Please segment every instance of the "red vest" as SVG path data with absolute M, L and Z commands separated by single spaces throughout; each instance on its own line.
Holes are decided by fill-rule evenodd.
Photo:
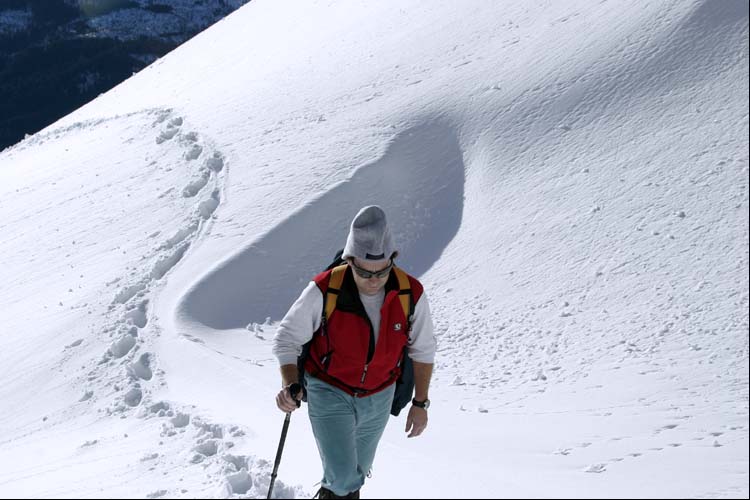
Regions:
M 399 284 L 393 270 L 385 286 L 385 297 L 381 312 L 380 329 L 376 345 L 372 327 L 359 295 L 351 268 L 347 268 L 336 303 L 336 307 L 327 322 L 324 313 L 320 328 L 314 334 L 304 366 L 306 372 L 357 397 L 369 396 L 386 388 L 399 379 L 402 354 L 407 343 L 409 323 L 399 299 Z M 414 306 L 422 295 L 423 288 L 417 279 L 407 275 L 409 279 Z M 317 275 L 314 280 L 325 297 L 331 274 L 330 270 Z

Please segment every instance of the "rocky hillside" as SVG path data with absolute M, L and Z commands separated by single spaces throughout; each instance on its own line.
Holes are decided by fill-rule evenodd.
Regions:
M 250 0 L 3 0 L 0 4 L 0 96 L 0 150 L 15 143 L 28 134 L 34 133 L 116 85 Z

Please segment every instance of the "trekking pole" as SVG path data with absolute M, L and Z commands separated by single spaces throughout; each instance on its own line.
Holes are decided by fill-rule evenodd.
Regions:
M 267 499 L 271 499 L 271 497 L 279 466 L 283 449 L 287 434 L 291 416 L 291 412 L 286 414 L 276 455 L 274 466 L 271 477 Z M 300 385 L 295 383 L 290 386 L 289 389 L 291 395 L 296 400 L 296 395 L 301 389 Z M 300 407 L 300 402 L 296 401 L 297 407 Z

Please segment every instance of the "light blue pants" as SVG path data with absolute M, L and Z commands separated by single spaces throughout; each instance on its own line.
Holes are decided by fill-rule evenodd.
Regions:
M 395 388 L 395 384 L 380 392 L 364 398 L 355 398 L 340 389 L 307 374 L 305 378 L 308 404 L 308 412 L 324 470 L 324 476 L 320 484 L 337 495 L 342 496 L 361 488 L 372 465 L 377 447 L 389 418 Z

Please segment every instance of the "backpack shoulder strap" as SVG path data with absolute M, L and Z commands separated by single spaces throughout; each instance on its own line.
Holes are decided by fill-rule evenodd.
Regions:
M 397 277 L 399 286 L 399 298 L 405 316 L 409 324 L 409 330 L 410 330 L 413 311 L 413 298 L 409 279 L 406 273 L 401 269 L 394 266 L 394 271 Z
M 348 264 L 343 264 L 332 269 L 325 295 L 324 306 L 324 315 L 326 322 L 335 310 L 338 297 L 344 279 Z M 399 299 L 405 316 L 410 325 L 412 318 L 414 306 L 410 282 L 406 273 L 401 269 L 394 266 L 394 271 L 398 280 L 399 290 Z
M 348 265 L 344 264 L 333 268 L 329 279 L 329 283 L 325 293 L 324 310 L 324 315 L 325 321 L 329 319 L 335 309 L 338 297 Z

